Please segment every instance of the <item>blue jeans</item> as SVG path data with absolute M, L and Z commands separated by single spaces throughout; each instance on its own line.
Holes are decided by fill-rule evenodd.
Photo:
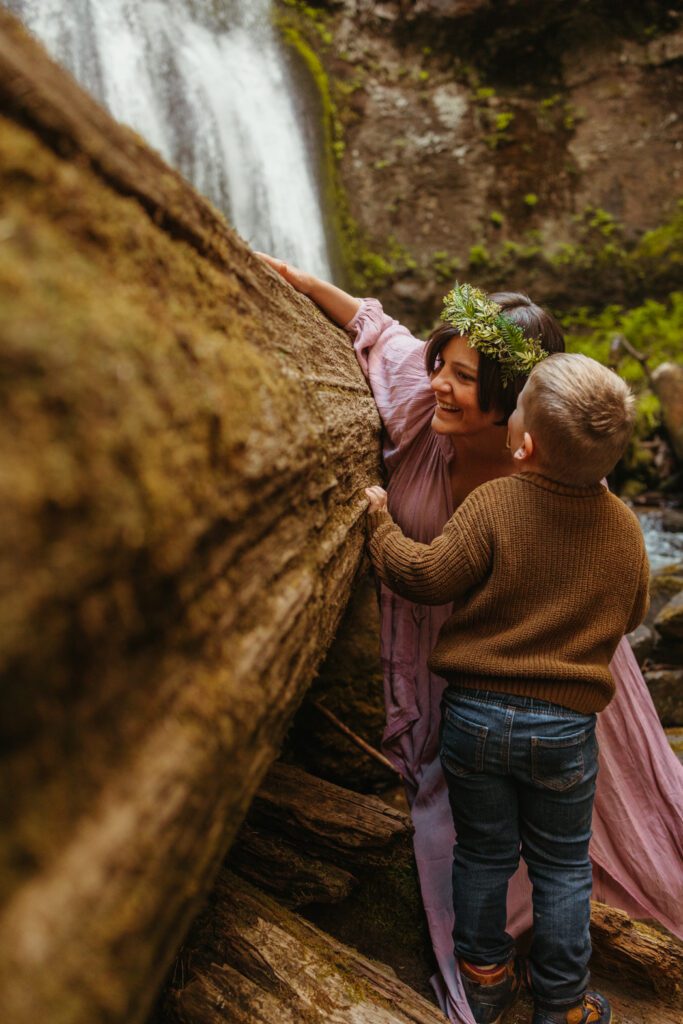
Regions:
M 454 849 L 453 894 L 455 913 L 454 943 L 456 955 L 479 965 L 502 963 L 512 954 L 513 942 L 506 930 L 506 902 L 508 883 L 518 865 L 521 852 L 533 887 L 533 940 L 530 953 L 530 978 L 537 1005 L 545 1009 L 563 1009 L 579 1004 L 588 986 L 591 945 L 589 932 L 592 871 L 588 852 L 597 769 L 596 715 L 581 714 L 541 700 L 487 691 L 446 689 L 443 699 L 441 754 L 457 836 Z

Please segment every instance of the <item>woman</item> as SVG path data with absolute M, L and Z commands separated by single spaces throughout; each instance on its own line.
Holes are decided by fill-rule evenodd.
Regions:
M 499 365 L 469 346 L 454 328 L 444 325 L 433 333 L 427 347 L 402 326 L 385 315 L 376 299 L 361 300 L 273 258 L 264 256 L 269 265 L 353 335 L 356 354 L 370 385 L 385 428 L 384 458 L 388 477 L 389 510 L 408 536 L 426 543 L 433 539 L 464 497 L 481 482 L 515 471 L 506 445 L 506 424 L 525 379 L 519 376 L 504 387 Z M 668 746 L 648 692 L 627 641 L 622 640 L 611 666 L 618 694 L 599 719 L 601 763 L 593 823 L 594 896 L 639 917 L 655 918 L 683 938 L 683 828 L 683 769 Z M 451 869 L 454 834 L 438 754 L 440 703 L 444 680 L 430 674 L 425 663 L 451 607 L 425 607 L 412 604 L 381 587 L 381 636 L 387 718 L 383 747 L 406 781 L 415 831 L 415 849 L 424 904 L 441 976 L 434 981 L 440 1003 L 451 1020 L 473 1024 L 455 967 L 452 949 Z M 491 296 L 529 337 L 537 337 L 548 352 L 563 349 L 562 333 L 554 318 L 520 294 L 503 293 Z M 528 882 L 522 868 L 510 885 L 509 930 L 517 935 L 531 924 Z

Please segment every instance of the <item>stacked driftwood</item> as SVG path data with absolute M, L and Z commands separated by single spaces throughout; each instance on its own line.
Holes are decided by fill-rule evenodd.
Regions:
M 316 778 L 291 765 L 277 763 L 265 779 L 206 906 L 178 956 L 167 991 L 154 1022 L 169 1024 L 275 1024 L 279 1021 L 342 1022 L 442 1022 L 446 1019 L 424 995 L 430 964 L 416 891 L 409 818 L 374 796 L 361 795 Z M 593 967 L 603 975 L 618 979 L 619 987 L 643 993 L 651 1023 L 675 1021 L 683 1005 L 683 948 L 659 931 L 631 921 L 625 913 L 595 902 L 592 909 Z M 310 918 L 320 921 L 320 908 L 332 904 L 337 913 L 322 913 L 325 930 L 313 925 Z

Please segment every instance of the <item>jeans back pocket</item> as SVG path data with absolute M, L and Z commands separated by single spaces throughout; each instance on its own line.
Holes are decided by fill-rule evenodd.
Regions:
M 571 736 L 556 738 L 531 737 L 531 777 L 533 782 L 542 787 L 556 791 L 565 791 L 578 784 L 583 779 L 585 770 L 584 751 L 587 735 L 584 730 Z
M 483 771 L 486 739 L 489 731 L 487 726 L 469 721 L 446 705 L 443 710 L 443 718 L 440 757 L 443 768 L 452 774 L 460 776 Z

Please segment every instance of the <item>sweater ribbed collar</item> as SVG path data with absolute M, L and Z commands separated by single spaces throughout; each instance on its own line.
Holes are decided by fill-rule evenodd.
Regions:
M 606 488 L 600 482 L 589 485 L 576 486 L 556 481 L 539 473 L 525 471 L 513 475 L 538 487 L 556 494 L 579 498 L 594 497 L 606 492 Z

